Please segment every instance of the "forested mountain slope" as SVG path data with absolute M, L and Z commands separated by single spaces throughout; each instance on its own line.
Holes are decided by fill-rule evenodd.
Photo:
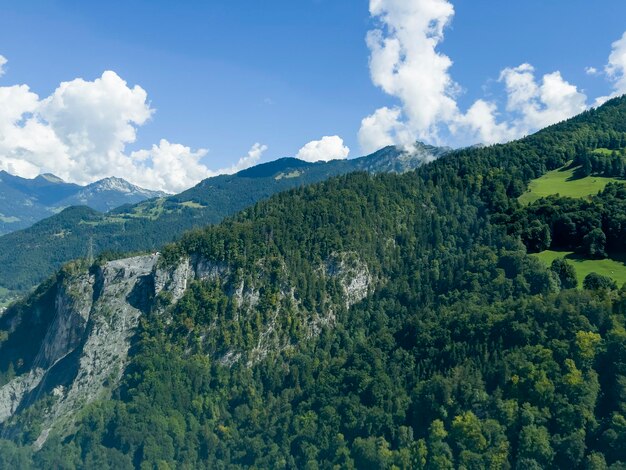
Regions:
M 64 263 L 76 258 L 85 257 L 90 253 L 144 251 L 153 250 L 179 237 L 185 230 L 219 222 L 224 218 L 278 192 L 291 188 L 324 180 L 330 177 L 355 171 L 382 172 L 402 172 L 415 169 L 425 161 L 429 161 L 447 153 L 449 149 L 429 146 L 417 143 L 410 151 L 394 147 L 387 147 L 369 156 L 356 159 L 313 163 L 287 158 L 256 166 L 233 175 L 223 175 L 206 179 L 193 188 L 174 196 L 124 206 L 105 214 L 83 207 L 71 207 L 24 230 L 0 237 L 0 286 L 14 291 L 23 291 L 32 287 L 50 275 Z
M 274 196 L 217 225 L 190 233 L 160 254 L 85 266 L 73 263 L 0 318 L 0 367 L 5 385 L 0 390 L 1 466 L 55 468 L 518 468 L 623 468 L 626 459 L 626 291 L 595 276 L 580 290 L 571 287 L 572 273 L 567 264 L 546 268 L 528 253 L 518 198 L 531 180 L 574 159 L 578 152 L 626 143 L 626 99 L 622 98 L 515 143 L 455 152 L 406 175 L 351 174 Z M 610 197 L 616 208 L 626 206 L 626 195 L 617 190 Z M 573 212 L 569 216 L 575 226 L 581 219 Z M 101 344 L 113 345 L 99 354 Z

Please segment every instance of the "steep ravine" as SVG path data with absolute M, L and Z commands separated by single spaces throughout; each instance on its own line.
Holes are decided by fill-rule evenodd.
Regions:
M 0 422 L 3 437 L 10 437 L 12 430 L 19 429 L 19 414 L 31 407 L 37 407 L 42 427 L 34 446 L 41 447 L 53 428 L 63 434 L 71 431 L 74 416 L 89 403 L 108 394 L 117 386 L 129 361 L 129 352 L 141 315 L 153 311 L 163 314 L 171 308 L 157 307 L 154 299 L 167 297 L 170 307 L 180 300 L 192 281 L 218 282 L 225 290 L 232 279 L 230 266 L 209 261 L 196 256 L 183 258 L 173 265 L 160 262 L 160 254 L 155 254 L 112 261 L 84 272 L 63 276 L 49 289 L 56 289 L 53 310 L 39 349 L 28 369 L 0 388 Z M 363 299 L 372 289 L 373 277 L 356 254 L 335 254 L 320 267 L 318 275 L 337 279 L 346 308 Z M 227 366 L 245 357 L 247 365 L 261 358 L 273 349 L 282 349 L 293 346 L 276 331 L 275 321 L 282 313 L 279 307 L 273 314 L 274 320 L 267 322 L 258 333 L 258 344 L 243 356 L 242 351 L 230 350 L 216 359 Z M 297 300 L 293 286 L 286 284 L 280 288 L 280 297 L 289 299 L 301 316 L 309 338 L 318 334 L 324 325 L 332 325 L 336 315 L 331 305 L 322 313 L 306 312 Z M 237 300 L 238 315 L 252 314 L 259 300 L 258 287 L 264 282 L 265 270 L 261 260 L 255 274 L 256 282 L 244 286 L 243 282 L 227 293 Z

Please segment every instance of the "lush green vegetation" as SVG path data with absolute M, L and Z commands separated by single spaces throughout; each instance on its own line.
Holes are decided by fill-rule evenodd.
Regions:
M 150 251 L 177 239 L 187 230 L 212 224 L 278 192 L 324 180 L 330 177 L 359 170 L 371 172 L 401 172 L 421 165 L 421 159 L 399 158 L 402 151 L 393 147 L 388 147 L 369 156 L 350 160 L 337 160 L 326 163 L 309 163 L 289 158 L 256 166 L 233 175 L 223 175 L 207 179 L 183 193 L 166 198 L 156 199 L 133 205 L 126 205 L 105 214 L 85 207 L 71 207 L 24 230 L 0 237 L 0 286 L 17 291 L 28 290 L 51 275 L 65 263 L 73 259 L 87 256 L 92 243 L 95 255 L 106 252 Z M 423 150 L 436 157 L 448 150 L 423 145 Z M 298 171 L 298 177 L 282 178 L 276 176 Z
M 572 252 L 547 250 L 536 255 L 546 266 L 550 266 L 555 259 L 565 259 L 572 264 L 575 268 L 579 285 L 582 286 L 583 281 L 586 276 L 593 272 L 612 278 L 620 286 L 626 283 L 626 264 L 623 260 L 605 259 L 598 260 L 584 258 Z
M 591 174 L 623 178 L 626 174 L 626 164 L 625 160 L 626 156 L 625 142 L 618 137 L 609 143 L 610 148 L 600 148 L 590 149 L 578 153 L 575 158 L 573 164 L 579 166 L 578 175 L 583 176 L 587 176 Z
M 550 171 L 529 183 L 528 188 L 519 198 L 520 203 L 526 205 L 545 197 L 557 194 L 563 197 L 582 198 L 597 194 L 605 188 L 608 183 L 615 182 L 622 182 L 622 180 L 614 178 L 597 175 L 591 175 L 584 177 L 580 177 L 577 173 L 577 168 L 569 164 L 556 170 Z
M 584 289 L 573 289 L 575 276 L 568 263 L 554 262 L 549 269 L 527 251 L 566 247 L 598 258 L 617 252 L 624 239 L 626 188 L 610 184 L 598 198 L 579 200 L 554 197 L 523 207 L 517 201 L 530 181 L 573 160 L 579 152 L 609 147 L 626 136 L 626 99 L 620 99 L 512 144 L 458 151 L 405 176 L 353 174 L 275 196 L 214 227 L 191 233 L 163 251 L 167 264 L 194 253 L 229 267 L 224 279 L 195 282 L 177 304 L 167 307 L 167 299 L 157 299 L 159 307 L 144 318 L 129 368 L 111 399 L 98 401 L 83 410 L 78 430 L 65 437 L 59 429 L 34 456 L 27 447 L 37 435 L 37 415 L 25 413 L 0 430 L 14 441 L 1 443 L 0 466 L 55 468 L 271 468 L 453 469 L 624 468 L 626 461 L 626 292 L 601 276 L 586 276 Z M 323 266 L 338 253 L 354 253 L 368 268 L 377 286 L 371 295 L 347 309 L 337 281 L 324 275 Z M 19 363 L 21 343 L 10 335 L 0 349 L 0 358 L 13 354 L 0 368 L 19 374 L 28 371 L 27 359 Z M 23 318 L 31 324 L 15 332 L 38 331 L 49 319 L 32 315 L 34 308 L 23 301 L 8 311 L 5 321 Z M 243 315 L 238 309 L 235 287 L 249 284 L 261 278 L 258 305 Z M 263 355 L 252 354 L 270 325 L 273 338 Z M 332 319 L 312 335 L 308 326 L 316 317 L 332 313 Z M 40 305 L 50 290 L 44 286 L 29 302 Z M 240 357 L 230 365 L 223 357 Z
M 539 200 L 534 203 L 511 212 L 500 219 L 506 225 L 509 232 L 520 236 L 531 252 L 539 252 L 549 249 L 564 251 L 573 251 L 585 258 L 592 259 L 602 259 L 612 256 L 616 259 L 620 258 L 625 251 L 626 229 L 626 185 L 612 183 L 608 185 L 603 192 L 588 199 L 577 199 L 554 196 Z

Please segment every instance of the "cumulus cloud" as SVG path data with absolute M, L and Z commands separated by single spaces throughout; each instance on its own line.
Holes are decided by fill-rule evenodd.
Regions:
M 64 146 L 72 166 L 69 170 L 62 169 L 72 180 L 82 183 L 109 176 L 112 171 L 118 172 L 131 169 L 132 161 L 124 153 L 125 146 L 136 141 L 137 127 L 147 122 L 153 112 L 147 101 L 147 94 L 139 85 L 131 88 L 114 72 L 107 71 L 99 78 L 91 82 L 80 79 L 62 83 L 49 97 L 41 101 L 37 110 L 38 116 L 45 121 Z
M 194 151 L 189 147 L 179 144 L 173 144 L 162 138 L 158 145 L 154 145 L 148 150 L 141 150 L 131 153 L 132 166 L 128 169 L 133 172 L 132 178 L 137 184 L 175 192 L 180 192 L 194 185 L 201 179 L 218 175 L 235 173 L 256 164 L 268 147 L 259 143 L 255 143 L 246 156 L 242 157 L 235 165 L 217 170 L 210 170 L 199 161 L 209 153 L 205 148 Z
M 626 94 L 626 31 L 621 38 L 612 44 L 612 51 L 609 57 L 608 63 L 605 69 L 609 77 L 614 83 L 615 96 L 623 94 Z
M 395 145 L 409 146 L 415 142 L 415 136 L 408 124 L 402 121 L 402 109 L 399 107 L 390 108 L 384 107 L 378 109 L 371 115 L 363 119 L 358 134 L 359 143 L 362 151 L 368 154 L 386 146 Z
M 558 71 L 537 79 L 533 67 L 527 64 L 503 70 L 500 79 L 507 91 L 506 116 L 500 113 L 495 102 L 478 99 L 463 113 L 456 102 L 462 88 L 451 78 L 452 59 L 437 50 L 444 38 L 444 32 L 454 16 L 454 7 L 449 0 L 370 0 L 370 13 L 378 26 L 367 34 L 366 42 L 370 50 L 370 72 L 373 83 L 400 102 L 399 106 L 382 108 L 362 120 L 358 141 L 365 152 L 393 143 L 403 145 L 415 140 L 423 140 L 434 143 L 450 142 L 461 145 L 480 141 L 486 143 L 500 142 L 521 136 L 540 127 L 571 117 L 586 108 L 587 97 L 574 86 L 564 80 Z
M 489 143 L 508 141 L 516 136 L 516 130 L 504 122 L 498 122 L 499 113 L 495 103 L 479 99 L 471 106 L 465 114 L 459 114 L 454 121 L 449 123 L 450 130 L 453 135 L 463 134 L 469 136 L 470 142 Z
M 320 140 L 310 142 L 300 149 L 296 157 L 299 159 L 310 162 L 324 161 L 325 162 L 337 159 L 346 159 L 350 153 L 350 149 L 344 145 L 344 141 L 339 136 L 335 135 L 336 136 L 325 136 Z
M 248 152 L 247 155 L 239 159 L 237 163 L 229 168 L 223 169 L 218 171 L 218 173 L 229 174 L 235 173 L 251 167 L 258 163 L 265 152 L 268 148 L 268 146 L 259 143 L 255 143 Z
M 124 175 L 126 178 L 141 186 L 153 188 L 176 193 L 191 187 L 201 179 L 215 175 L 199 161 L 207 154 L 207 150 L 201 149 L 194 151 L 189 147 L 179 144 L 171 143 L 162 138 L 158 145 L 154 145 L 148 150 L 141 150 L 131 153 L 128 168 L 132 173 Z
M 41 168 L 55 167 L 61 170 L 67 175 L 72 170 L 72 162 L 68 154 L 68 150 L 52 129 L 37 116 L 40 104 L 38 96 L 25 85 L 18 85 L 7 87 L 0 87 L 0 169 L 23 176 L 36 176 Z
M 534 68 L 529 64 L 523 64 L 515 68 L 506 68 L 502 72 L 499 80 L 505 84 L 507 95 L 507 112 L 516 113 L 520 117 L 512 122 L 513 134 L 524 134 L 563 120 L 582 112 L 587 108 L 587 99 L 586 95 L 578 91 L 577 87 L 564 80 L 559 72 L 550 73 L 543 76 L 541 83 L 536 81 Z
M 148 101 L 146 91 L 139 86 L 131 87 L 113 71 L 107 71 L 93 81 L 78 79 L 63 83 L 49 96 L 42 99 L 25 85 L 0 87 L 0 168 L 23 177 L 33 177 L 43 172 L 53 173 L 69 181 L 84 184 L 110 176 L 119 176 L 141 186 L 172 192 L 184 190 L 204 178 L 222 173 L 232 173 L 256 163 L 267 147 L 256 143 L 248 154 L 231 167 L 213 171 L 200 161 L 208 154 L 204 149 L 193 150 L 183 145 L 171 143 L 164 139 L 150 149 L 136 151 L 128 154 L 125 147 L 135 142 L 138 128 L 150 120 L 154 112 Z
M 599 74 L 599 73 L 598 69 L 592 66 L 589 66 L 585 68 L 585 73 L 588 75 L 594 76 Z
M 402 113 L 379 110 L 367 118 L 363 124 L 380 135 L 380 143 L 369 142 L 368 150 L 394 139 L 398 136 L 404 137 L 409 129 L 413 135 L 410 139 L 437 140 L 439 122 L 451 120 L 457 112 L 454 96 L 458 91 L 458 87 L 452 80 L 448 72 L 453 62 L 449 58 L 435 50 L 444 37 L 444 29 L 454 15 L 454 9 L 451 3 L 445 0 L 370 0 L 370 15 L 378 21 L 379 27 L 369 32 L 366 39 L 370 52 L 370 73 L 373 82 L 387 93 L 399 99 L 401 103 Z M 368 144 L 367 140 L 374 140 L 361 132 L 361 145 Z M 396 113 L 396 123 L 390 122 L 391 115 Z M 378 123 L 382 126 L 377 130 L 371 126 Z
M 7 60 L 4 56 L 0 55 L 0 77 L 4 75 L 5 73 L 4 66 L 6 65 L 7 61 Z

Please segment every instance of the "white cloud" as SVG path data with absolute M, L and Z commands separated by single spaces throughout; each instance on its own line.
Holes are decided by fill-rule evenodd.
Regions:
M 202 179 L 223 174 L 232 174 L 256 164 L 268 147 L 259 143 L 255 143 L 246 156 L 241 158 L 237 163 L 230 167 L 212 171 L 199 161 L 207 155 L 208 151 L 204 149 L 194 151 L 190 148 L 180 144 L 174 144 L 162 139 L 158 145 L 153 145 L 150 150 L 141 150 L 131 153 L 130 157 L 133 163 L 128 169 L 133 175 L 127 174 L 125 177 L 140 185 L 172 192 L 180 192 L 194 185 Z
M 514 138 L 516 133 L 508 124 L 497 121 L 498 114 L 497 107 L 495 103 L 479 99 L 471 106 L 465 114 L 459 115 L 455 122 L 450 123 L 451 133 L 456 134 L 465 133 L 471 136 L 473 142 L 486 143 L 502 142 Z
M 113 173 L 131 170 L 132 161 L 124 153 L 126 145 L 135 142 L 137 127 L 147 122 L 153 112 L 147 101 L 147 94 L 139 85 L 131 88 L 114 72 L 108 71 L 103 73 L 102 77 L 90 82 L 80 79 L 62 83 L 52 95 L 40 102 L 37 112 L 64 145 L 72 165 L 71 169 L 60 168 L 64 174 L 58 175 L 82 183 L 109 176 Z
M 500 81 L 505 84 L 508 97 L 506 115 L 499 114 L 496 103 L 478 99 L 463 113 L 456 102 L 461 88 L 450 76 L 451 59 L 437 50 L 444 38 L 444 32 L 454 16 L 454 7 L 449 0 L 370 0 L 370 13 L 379 25 L 368 33 L 366 41 L 370 51 L 370 72 L 373 83 L 401 102 L 399 107 L 381 108 L 363 120 L 359 134 L 359 143 L 365 152 L 393 143 L 406 145 L 407 141 L 422 140 L 434 143 L 442 143 L 444 139 L 458 145 L 464 145 L 478 141 L 489 143 L 509 140 L 574 115 L 586 108 L 586 96 L 575 87 L 563 79 L 559 72 L 544 75 L 539 84 L 532 66 L 528 64 L 503 70 Z
M 582 112 L 587 108 L 587 97 L 574 86 L 563 79 L 559 71 L 544 75 L 540 84 L 536 81 L 533 67 L 529 64 L 523 64 L 518 67 L 503 69 L 499 80 L 504 83 L 508 96 L 507 109 L 514 117 L 516 112 L 519 117 L 513 120 L 510 125 L 513 135 L 521 135 L 563 120 Z
M 626 31 L 621 38 L 612 44 L 612 51 L 609 57 L 608 63 L 605 69 L 609 77 L 613 82 L 615 91 L 614 96 L 626 94 Z
M 597 97 L 593 106 L 600 106 L 610 99 L 621 95 L 626 94 L 626 31 L 621 38 L 613 43 L 611 52 L 609 56 L 608 62 L 604 68 L 605 73 L 607 77 L 613 84 L 613 92 L 609 95 Z
M 0 55 L 0 77 L 4 75 L 5 73 L 4 67 L 8 61 L 7 60 L 4 56 Z
M 243 170 L 251 167 L 258 163 L 264 153 L 268 148 L 268 146 L 259 143 L 255 143 L 249 151 L 247 155 L 239 159 L 237 163 L 229 168 L 223 169 L 218 171 L 218 173 L 232 174 Z
M 180 144 L 171 143 L 162 138 L 158 145 L 153 145 L 150 150 L 142 150 L 131 153 L 128 168 L 129 173 L 122 176 L 141 186 L 172 192 L 179 192 L 192 186 L 202 179 L 214 175 L 207 167 L 200 163 L 200 159 L 207 155 L 207 150 L 201 149 L 194 151 L 190 148 Z
M 125 148 L 136 140 L 137 129 L 148 121 L 154 113 L 147 99 L 147 93 L 139 86 L 130 87 L 115 72 L 107 71 L 94 81 L 78 79 L 63 83 L 47 98 L 41 99 L 25 85 L 0 87 L 0 168 L 20 176 L 31 177 L 44 172 L 53 173 L 68 181 L 84 184 L 110 176 L 119 176 L 144 187 L 173 192 L 184 190 L 204 178 L 222 173 L 232 173 L 256 163 L 267 147 L 256 143 L 248 154 L 231 167 L 213 172 L 200 161 L 208 152 L 203 149 L 193 150 L 188 147 L 163 140 L 148 150 L 139 150 L 128 155 Z
M 380 110 L 364 120 L 364 124 L 379 137 L 379 141 L 361 131 L 361 145 L 370 150 L 396 140 L 395 136 L 406 134 L 400 129 L 410 129 L 413 139 L 438 140 L 438 123 L 451 119 L 458 111 L 453 97 L 458 91 L 458 87 L 452 80 L 448 72 L 453 62 L 448 57 L 437 52 L 436 47 L 443 39 L 443 31 L 454 15 L 454 9 L 451 3 L 445 0 L 370 0 L 370 15 L 380 22 L 378 27 L 367 34 L 367 44 L 370 50 L 370 72 L 373 82 L 387 93 L 398 98 L 401 102 L 402 116 L 398 112 L 396 123 L 389 122 L 391 115 L 388 111 Z M 374 128 L 377 123 L 382 127 Z
M 597 68 L 590 66 L 589 66 L 585 68 L 585 73 L 588 75 L 594 76 L 599 74 L 599 72 Z
M 360 129 L 358 133 L 358 138 L 362 151 L 367 154 L 372 153 L 386 146 L 395 145 L 410 147 L 415 143 L 416 139 L 415 134 L 408 123 L 402 121 L 402 109 L 398 107 L 391 108 L 383 107 L 375 111 L 372 115 L 368 116 L 362 120 Z
M 350 149 L 344 145 L 344 141 L 340 137 L 335 135 L 336 136 L 325 136 L 320 140 L 310 142 L 300 149 L 296 157 L 299 159 L 310 162 L 323 161 L 328 161 L 338 159 L 346 159 L 350 153 Z
M 67 153 L 67 149 L 50 127 L 39 119 L 36 114 L 40 105 L 38 96 L 25 85 L 17 85 L 8 87 L 0 87 L 0 168 L 15 174 L 28 177 L 36 176 L 41 168 L 49 168 L 53 166 L 68 174 L 73 164 Z

